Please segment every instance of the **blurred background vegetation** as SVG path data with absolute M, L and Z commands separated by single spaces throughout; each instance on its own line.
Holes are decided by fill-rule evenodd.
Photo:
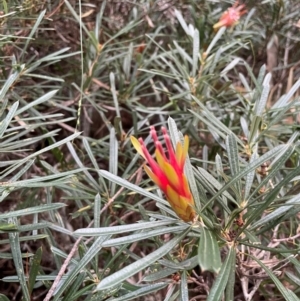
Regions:
M 298 139 L 299 117 L 300 33 L 299 0 L 240 1 L 247 11 L 234 26 L 214 30 L 213 26 L 235 1 L 207 0 L 135 0 L 131 1 L 69 0 L 3 0 L 0 4 L 0 120 L 0 300 L 212 300 L 300 300 L 299 223 L 299 144 Z M 198 221 L 190 225 L 180 220 L 169 207 L 160 191 L 145 176 L 142 169 L 143 162 L 130 143 L 130 136 L 143 137 L 152 152 L 154 148 L 148 136 L 150 124 L 156 127 L 168 126 L 173 142 L 179 140 L 182 132 L 190 137 L 190 163 L 187 172 L 199 216 Z

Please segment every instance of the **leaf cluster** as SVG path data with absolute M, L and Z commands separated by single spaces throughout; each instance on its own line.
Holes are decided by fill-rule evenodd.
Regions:
M 117 5 L 110 1 L 64 1 L 63 7 L 59 1 L 42 2 L 26 1 L 21 5 L 16 1 L 3 0 L 1 11 L 1 55 L 0 164 L 0 259 L 15 266 L 15 271 L 6 271 L 9 264 L 4 265 L 1 281 L 19 291 L 18 299 L 27 300 L 43 296 L 44 300 L 132 300 L 154 296 L 163 300 L 238 300 L 242 295 L 245 300 L 268 299 L 299 301 L 300 266 L 298 258 L 299 188 L 299 96 L 297 30 L 297 14 L 291 9 L 297 1 L 265 1 L 260 5 L 247 3 L 248 14 L 233 28 L 223 28 L 214 33 L 212 26 L 233 1 L 179 1 L 164 8 L 154 1 Z M 174 145 L 187 133 L 191 138 L 190 154 L 185 169 L 195 201 L 198 219 L 189 225 L 178 218 L 160 191 L 143 174 L 143 163 L 130 144 L 130 136 L 143 137 L 151 153 L 153 149 L 148 131 L 149 125 L 159 126 L 167 124 Z M 65 36 L 46 34 L 55 28 L 50 18 L 67 29 Z M 120 26 L 113 26 L 110 11 L 118 18 L 118 9 L 127 13 Z M 283 51 L 281 44 L 271 51 L 270 40 L 276 47 L 276 38 L 289 46 Z M 0 295 L 1 301 L 13 297 L 9 292 Z M 268 60 L 274 53 L 277 60 Z M 266 57 L 266 65 L 260 62 Z

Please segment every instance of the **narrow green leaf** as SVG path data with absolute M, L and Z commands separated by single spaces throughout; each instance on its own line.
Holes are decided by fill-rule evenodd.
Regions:
M 54 281 L 57 276 L 58 275 L 38 275 L 36 278 L 37 281 Z M 8 276 L 1 279 L 4 282 L 19 282 L 18 278 L 19 277 L 15 275 L 13 276 Z M 61 277 L 64 279 L 67 277 L 65 276 Z M 27 275 L 26 277 L 26 281 L 28 279 Z
M 189 54 L 181 47 L 180 47 L 176 41 L 173 41 L 174 45 L 175 45 L 176 49 L 180 55 L 182 59 L 183 60 L 189 62 L 189 64 L 193 65 L 193 61 Z M 185 72 L 184 70 L 183 72 Z
M 290 290 L 284 286 L 281 282 L 272 272 L 266 265 L 255 257 L 254 256 L 248 255 L 249 256 L 259 264 L 265 271 L 272 280 L 276 286 L 278 290 L 279 290 L 286 301 L 299 301 L 300 299 Z
M 281 122 L 285 117 L 288 111 L 293 107 L 294 107 L 299 100 L 298 96 L 297 98 L 296 96 L 291 102 L 290 99 L 293 95 L 299 88 L 300 84 L 300 78 L 293 86 L 286 95 L 284 95 L 283 101 L 287 101 L 287 105 L 276 112 L 267 125 L 267 127 L 261 133 L 261 135 L 264 135 L 272 126 L 277 124 Z
M 218 153 L 215 157 L 216 170 L 219 176 L 221 177 L 224 172 L 222 161 L 222 159 Z
M 166 259 L 161 259 L 158 261 L 161 265 L 177 270 L 188 270 L 192 269 L 199 264 L 198 260 L 198 256 L 193 256 L 193 257 L 181 262 L 178 262 L 170 261 Z
M 288 149 L 290 149 L 294 150 L 295 146 L 298 144 L 299 136 L 300 132 L 298 131 L 294 131 L 292 135 L 290 136 L 288 141 L 286 142 L 285 146 L 282 151 L 282 152 L 277 155 L 274 159 L 269 166 L 270 168 L 274 168 L 275 164 L 276 166 L 282 156 L 288 152 Z
M 254 116 L 250 126 L 249 136 L 247 137 L 248 139 L 248 144 L 251 146 L 249 147 L 253 147 L 253 144 L 255 144 L 258 136 L 262 121 L 262 117 L 258 116 Z
M 54 203 L 52 204 L 47 204 L 34 207 L 31 207 L 26 209 L 18 210 L 6 213 L 0 215 L 0 219 L 22 216 L 27 215 L 44 212 L 46 212 L 50 210 L 56 210 L 60 208 L 64 207 L 67 205 L 60 203 Z
M 246 176 L 245 183 L 244 194 L 244 198 L 246 201 L 248 197 L 253 183 L 255 174 L 255 170 L 253 170 L 247 174 Z M 257 151 L 254 151 L 250 159 L 250 163 L 252 163 L 256 160 L 257 160 L 259 156 L 258 155 Z
M 68 57 L 77 55 L 81 53 L 80 51 L 68 53 L 68 52 L 70 49 L 70 47 L 66 47 L 54 52 L 53 52 L 36 60 L 37 61 L 32 62 L 28 68 L 23 72 L 26 72 L 26 74 L 30 73 L 34 70 L 39 66 L 40 66 L 42 62 L 47 62 L 48 64 L 55 63 L 60 60 L 63 59 L 68 58 Z
M 85 24 L 82 20 L 82 16 L 79 16 L 75 10 L 72 4 L 67 0 L 64 1 L 66 2 L 64 2 L 66 6 L 69 10 L 73 16 L 79 24 L 80 26 L 85 32 L 89 38 L 93 41 L 94 39 L 92 37 L 91 33 L 87 28 Z
M 165 301 L 177 301 L 179 297 L 179 290 L 176 291 L 175 290 L 176 288 L 176 286 L 174 285 L 172 285 L 170 291 L 168 291 L 166 296 L 164 300 Z M 173 292 L 175 291 L 175 293 Z
M 232 273 L 232 269 L 234 265 L 233 262 L 235 262 L 236 253 L 234 247 L 235 246 L 229 246 L 229 250 L 225 261 L 222 265 L 220 272 L 217 277 L 212 287 L 208 296 L 207 301 L 220 301 L 223 295 L 225 289 L 228 284 L 229 277 Z
M 99 228 L 100 226 L 100 219 L 101 203 L 101 197 L 98 192 L 98 194 L 95 196 L 94 205 L 94 228 Z
M 143 279 L 143 281 L 149 281 L 151 282 L 155 281 L 159 281 L 169 276 L 178 271 L 176 268 L 164 268 L 162 269 L 157 271 L 149 274 L 150 275 L 146 275 Z
M 260 99 L 255 103 L 254 112 L 255 116 L 263 117 L 262 116 L 262 115 L 265 109 L 268 98 L 269 93 L 270 89 L 270 81 L 272 76 L 271 73 L 268 73 L 265 77 L 263 84 L 263 88 Z
M 227 284 L 225 291 L 225 301 L 234 301 L 234 291 L 236 284 L 235 273 L 236 275 L 236 270 L 235 266 L 236 264 L 235 260 L 232 260 L 232 265 L 230 268 L 229 266 L 230 272 L 228 279 Z
M 287 94 L 283 95 L 280 102 L 279 101 L 275 102 L 273 106 L 272 105 L 272 109 L 277 108 L 279 108 L 285 106 L 290 102 L 290 103 L 294 103 L 294 101 L 291 101 L 291 99 L 295 92 L 297 92 L 300 86 L 300 79 L 298 79 L 293 86 L 289 89 Z M 281 111 L 279 111 L 278 112 L 281 116 Z M 297 100 L 299 99 L 295 98 L 296 101 L 299 101 Z M 273 123 L 273 120 L 272 121 Z
M 64 301 L 79 300 L 77 299 L 83 295 L 77 296 L 79 290 L 80 293 L 80 288 L 81 288 L 84 281 L 87 276 L 87 273 L 83 272 L 82 272 L 78 274 L 75 280 L 72 284 L 67 290 L 67 292 L 64 296 Z M 86 285 L 85 287 L 87 287 Z M 77 298 L 74 298 L 75 297 Z
M 15 102 L 11 107 L 5 118 L 0 122 L 0 137 L 1 139 L 3 135 L 15 114 L 19 105 L 19 102 Z
M 82 134 L 79 132 L 77 132 L 49 146 L 45 147 L 38 151 L 26 157 L 23 161 L 26 161 L 30 159 L 34 158 L 39 155 L 53 149 L 62 145 L 69 141 L 73 141 L 75 139 Z M 17 111 L 16 115 L 18 113 Z
M 225 191 L 233 185 L 236 181 L 240 179 L 246 175 L 251 171 L 258 167 L 263 163 L 269 160 L 273 157 L 277 155 L 283 148 L 285 146 L 281 145 L 278 145 L 280 146 L 275 147 L 266 153 L 257 160 L 252 163 L 251 163 L 237 175 L 229 182 L 221 189 L 202 207 L 202 211 L 203 211 L 218 197 Z
M 261 215 L 264 211 L 265 209 L 269 207 L 271 203 L 275 201 L 278 194 L 282 187 L 291 181 L 300 171 L 300 167 L 298 167 L 288 174 L 286 176 L 281 182 L 277 184 L 271 192 L 265 198 L 263 203 L 258 205 L 255 209 L 253 209 L 244 216 L 248 219 L 247 220 L 241 230 L 242 231 L 248 227 L 250 228 L 247 230 L 252 230 L 260 225 L 259 220 L 256 224 L 249 227 L 254 220 L 258 218 L 260 219 Z
M 243 234 L 245 234 L 247 241 L 253 244 L 253 245 L 257 244 L 255 245 L 259 245 L 261 244 L 261 240 L 256 236 L 255 237 L 255 232 L 253 232 L 255 231 L 251 232 L 245 229 L 243 232 Z
M 285 271 L 285 275 L 296 284 L 297 284 L 298 287 L 300 287 L 300 278 L 298 277 L 294 274 L 288 271 Z
M 111 91 L 113 98 L 114 105 L 116 112 L 116 116 L 121 118 L 119 105 L 118 98 L 115 83 L 115 74 L 112 72 L 110 72 L 109 77 L 110 81 Z
M 234 134 L 232 133 L 226 137 L 226 147 L 230 166 L 230 170 L 232 177 L 233 177 L 239 174 L 240 170 L 240 165 L 239 161 L 238 152 L 237 142 Z M 234 185 L 238 193 L 236 197 L 240 204 L 241 200 L 242 202 L 241 191 L 241 183 L 239 179 Z
M 0 202 L 2 202 L 6 197 L 13 189 L 14 188 L 8 189 L 10 188 L 6 188 L 13 183 L 17 183 L 15 182 L 31 167 L 34 162 L 34 160 L 29 160 L 25 165 L 10 178 L 10 181 L 6 182 L 2 182 L 0 186 L 2 186 L 0 189 Z M 16 169 L 14 168 L 19 167 L 21 166 L 17 164 L 1 177 L 5 178 L 7 175 L 7 174 L 11 173 Z M 19 180 L 18 184 L 20 182 Z
M 99 170 L 98 173 L 103 177 L 111 181 L 113 181 L 122 187 L 125 187 L 129 189 L 156 201 L 165 204 L 163 205 L 168 205 L 168 202 L 154 194 L 149 192 L 141 187 L 138 186 L 129 182 L 126 180 L 118 176 L 112 174 L 105 170 Z
M 218 191 L 222 189 L 223 185 L 217 180 L 208 172 L 204 169 L 200 167 L 198 167 L 196 174 L 203 185 L 212 195 L 215 195 Z M 222 197 L 227 199 L 231 201 L 233 203 L 237 205 L 239 205 L 238 204 L 232 196 L 226 191 L 224 191 L 222 195 Z M 231 212 L 225 201 L 224 203 L 221 203 L 224 209 L 229 213 Z
M 64 298 L 65 301 L 77 301 L 83 297 L 81 296 L 84 296 L 88 294 L 90 294 L 94 287 L 94 284 L 92 283 L 90 284 L 86 284 L 88 285 L 83 286 L 83 288 L 79 289 L 80 287 L 77 286 L 78 291 L 74 292 L 76 293 L 72 295 L 70 299 L 66 299 Z M 103 298 L 98 299 L 100 298 L 93 299 L 93 298 L 95 294 L 93 294 L 92 298 L 88 298 L 87 300 L 89 301 L 96 300 L 94 301 L 103 300 Z M 81 275 L 77 277 L 81 279 L 82 276 Z M 118 291 L 119 290 L 116 290 L 116 295 Z M 84 280 L 83 282 L 85 282 Z
M 103 247 L 109 247 L 121 245 L 135 242 L 164 234 L 169 233 L 175 234 L 176 233 L 181 232 L 187 228 L 189 226 L 186 224 L 181 226 L 167 227 L 162 227 L 158 229 L 145 232 L 138 233 L 122 237 L 120 237 L 108 240 L 103 244 Z
M 142 26 L 143 26 L 144 22 L 144 20 L 140 19 L 142 20 L 140 20 L 133 22 L 126 23 L 115 35 L 111 36 L 110 37 L 110 38 L 106 40 L 104 46 L 105 46 L 112 43 L 111 42 L 116 40 L 117 37 L 122 35 L 128 32 L 135 27 Z M 114 60 L 114 58 L 111 59 Z M 64 0 L 66 1 L 68 0 Z
M 123 71 L 126 77 L 126 80 L 130 80 L 130 74 L 131 76 L 130 70 L 132 65 L 133 51 L 133 44 L 132 41 L 129 45 L 127 54 L 126 55 L 123 61 Z
M 87 153 L 93 165 L 95 170 L 99 170 L 100 169 L 96 159 L 94 155 L 90 145 L 86 138 L 82 138 L 83 146 L 84 146 Z
M 192 98 L 199 106 L 201 110 L 201 115 L 193 110 L 189 110 L 194 116 L 205 123 L 210 129 L 212 131 L 216 132 L 221 137 L 225 140 L 227 136 L 231 134 L 233 132 L 221 121 L 203 104 L 201 100 L 197 99 L 196 97 L 192 97 Z M 243 142 L 237 136 L 236 139 L 239 145 L 244 146 Z
M 114 128 L 113 126 L 110 130 L 110 135 L 109 154 L 109 172 L 115 175 L 117 175 L 118 171 L 118 142 L 116 138 L 116 133 Z M 110 182 L 109 191 L 110 189 L 110 194 L 113 195 L 115 194 L 116 184 L 115 182 Z
M 258 79 L 254 81 L 256 87 L 259 93 L 263 92 L 262 91 L 262 87 L 264 78 L 265 78 L 266 70 L 267 69 L 265 64 L 263 65 L 262 65 L 259 71 L 259 73 L 257 78 Z
M 34 161 L 35 160 L 28 160 L 24 166 L 12 176 L 8 184 L 12 182 L 14 182 L 18 180 L 21 176 L 27 172 L 29 168 L 33 165 Z M 1 184 L 4 186 L 6 185 Z
M 32 293 L 34 285 L 36 281 L 36 278 L 39 272 L 41 266 L 40 265 L 42 257 L 42 247 L 41 247 L 37 249 L 36 253 L 32 259 L 31 263 L 31 267 L 29 275 L 28 288 L 30 294 Z
M 113 301 L 128 301 L 133 300 L 137 298 L 139 298 L 147 294 L 155 293 L 161 289 L 162 289 L 167 286 L 167 283 L 157 283 L 155 284 L 147 285 L 138 289 L 134 291 L 124 295 L 118 298 L 114 298 Z
M 224 26 L 220 28 L 207 48 L 206 51 L 206 55 L 207 57 L 210 53 L 210 52 L 213 48 L 217 42 L 222 36 L 226 30 L 226 27 Z
M 1 117 L 4 111 L 7 108 L 8 98 L 4 96 L 13 84 L 18 78 L 21 71 L 23 71 L 23 70 L 25 66 L 23 65 L 22 65 L 19 71 L 14 73 L 10 75 L 3 85 L 0 91 L 0 99 L 4 100 L 3 101 L 1 104 L 0 113 L 0 117 Z
M 218 273 L 220 270 L 222 264 L 221 262 L 220 251 L 215 235 L 210 230 L 205 227 L 202 227 L 201 231 L 201 235 L 200 242 L 198 248 L 198 260 L 202 271 L 209 271 L 214 273 Z
M 182 274 L 181 274 L 180 291 L 180 300 L 183 301 L 189 301 L 188 285 L 187 280 L 186 272 L 184 270 Z
M 94 188 L 99 191 L 101 188 L 100 186 L 95 179 L 90 173 L 89 170 L 87 170 L 85 166 L 80 159 L 76 152 L 72 143 L 71 142 L 67 142 L 67 146 L 69 149 L 72 156 L 80 168 L 82 168 L 83 173 L 85 174 L 88 179 L 90 184 L 93 185 Z
M 57 255 L 62 258 L 66 259 L 68 256 L 68 254 L 57 248 L 53 246 L 51 246 L 51 250 L 54 255 Z M 71 263 L 75 265 L 76 267 L 78 264 L 78 260 L 77 260 L 73 258 L 71 259 Z
M 238 57 L 236 58 L 231 62 L 222 70 L 220 74 L 221 76 L 225 76 L 228 72 L 229 71 L 233 69 L 240 61 L 241 59 Z
M 83 257 L 73 269 L 68 274 L 66 279 L 64 280 L 55 293 L 53 301 L 57 301 L 66 289 L 74 280 L 80 272 L 86 268 L 88 264 L 100 251 L 104 242 L 111 237 L 108 235 L 106 236 L 101 236 L 95 240 L 91 247 L 88 250 L 84 255 Z
M 271 221 L 274 220 L 288 211 L 295 206 L 299 206 L 300 204 L 300 195 L 298 195 L 296 196 L 285 203 L 280 205 L 280 207 L 276 209 L 272 212 L 263 217 L 252 225 L 250 229 L 254 229 Z M 287 205 L 290 204 L 292 205 Z
M 19 233 L 15 232 L 16 233 L 9 233 L 9 238 L 10 242 L 11 250 L 15 267 L 18 277 L 21 288 L 24 301 L 30 301 L 30 296 L 24 271 L 21 249 L 20 248 Z M 14 218 L 13 218 L 9 220 L 10 223 L 14 223 L 17 227 L 18 224 L 16 219 Z
M 0 295 L 0 301 L 10 301 L 5 295 L 1 294 Z
M 2 190 L 1 192 L 1 187 L 0 189 L 1 193 L 3 191 L 3 193 L 8 193 L 12 190 L 23 187 L 29 188 L 30 187 L 34 188 L 47 187 L 60 186 L 58 187 L 63 188 L 65 183 L 70 184 L 70 182 L 72 182 L 70 173 L 78 173 L 78 171 L 71 170 L 67 172 L 64 172 L 53 175 L 41 177 L 38 177 L 34 179 L 30 179 L 12 182 L 8 182 L 2 183 Z M 2 195 L 0 195 L 0 200 L 4 199 Z M 52 180 L 54 181 L 50 182 L 45 182 L 48 180 Z M 82 171 L 82 169 L 79 170 Z
M 7 232 L 14 232 L 18 231 L 18 230 L 17 226 L 13 223 L 0 223 L 0 231 Z
M 174 238 L 155 251 L 139 260 L 127 266 L 121 270 L 103 279 L 97 286 L 97 290 L 103 290 L 117 285 L 128 278 L 154 263 L 154 262 L 168 253 L 186 236 L 190 229 L 188 229 L 180 235 Z
M 92 228 L 85 228 L 74 231 L 74 234 L 78 236 L 80 235 L 83 236 L 98 236 L 112 234 L 110 235 L 117 234 L 139 230 L 148 229 L 166 226 L 170 224 L 172 224 L 177 221 L 175 220 L 168 220 L 166 221 L 144 222 L 133 224 L 117 226 L 108 227 Z
M 26 52 L 28 46 L 33 37 L 33 36 L 36 32 L 39 26 L 43 19 L 46 12 L 46 10 L 43 10 L 39 15 L 35 23 L 26 39 L 25 44 L 22 48 L 22 50 L 20 54 L 19 55 L 20 60 L 24 55 Z
M 73 236 L 73 232 L 69 230 L 65 227 L 60 226 L 56 224 L 49 222 L 47 224 L 48 228 L 49 228 L 58 232 L 60 232 L 67 235 L 72 236 Z
M 0 256 L 0 258 L 7 259 L 13 259 L 13 257 L 11 253 L 2 253 L 1 251 Z M 34 256 L 34 254 L 30 253 L 22 253 L 22 258 L 29 258 Z
M 200 42 L 199 31 L 196 29 L 195 28 L 193 35 L 193 54 L 192 71 L 192 76 L 195 77 L 196 75 L 197 69 L 198 71 L 199 57 Z
M 31 102 L 30 102 L 26 105 L 22 107 L 18 110 L 16 111 L 15 115 L 22 115 L 20 114 L 27 111 L 32 107 L 47 101 L 53 97 L 57 92 L 59 90 L 54 90 L 45 94 L 39 98 Z
M 36 236 L 29 235 L 31 236 L 25 236 L 19 237 L 19 240 L 20 242 L 25 241 L 30 241 L 34 240 L 47 238 L 49 236 L 46 234 L 41 234 L 39 235 L 34 235 Z M 0 241 L 0 245 L 3 244 L 9 244 L 9 239 L 1 239 Z
M 251 203 L 251 199 L 255 199 L 255 196 L 263 186 L 270 182 L 277 174 L 280 169 L 284 168 L 285 164 L 285 163 L 290 157 L 294 151 L 294 146 L 292 145 L 288 144 L 284 145 L 283 149 L 274 159 L 270 165 L 271 166 L 272 166 L 269 171 L 267 176 L 264 178 L 262 180 L 255 188 L 248 198 L 249 202 L 250 203 Z M 276 163 L 274 165 L 273 163 L 276 159 Z M 252 161 L 249 162 L 252 163 Z
M 190 29 L 189 28 L 181 13 L 181 12 L 176 9 L 175 10 L 175 15 L 177 18 L 180 24 L 187 35 L 191 35 Z

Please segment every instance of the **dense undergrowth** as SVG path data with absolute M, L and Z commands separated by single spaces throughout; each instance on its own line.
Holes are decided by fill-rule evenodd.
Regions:
M 236 4 L 232 1 L 210 0 L 160 1 L 70 1 L 3 0 L 0 6 L 0 101 L 0 300 L 169 300 L 236 300 L 285 300 L 294 301 L 300 299 L 299 222 L 300 187 L 299 182 L 299 124 L 300 26 L 298 1 L 244 1 L 246 11 L 237 24 L 215 30 L 213 26 L 227 9 Z M 143 170 L 144 160 L 133 148 L 130 137 L 143 137 L 151 154 L 155 148 L 149 133 L 149 126 L 154 126 L 159 134 L 161 126 L 167 127 L 174 146 L 185 134 L 190 138 L 189 157 L 184 168 L 194 199 L 197 219 L 187 223 L 181 220 L 171 208 L 162 192 L 149 179 Z

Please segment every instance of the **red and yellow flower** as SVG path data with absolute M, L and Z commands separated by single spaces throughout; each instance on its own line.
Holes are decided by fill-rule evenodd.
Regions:
M 184 166 L 188 151 L 189 141 L 188 136 L 185 136 L 183 145 L 179 142 L 177 143 L 175 152 L 172 146 L 170 138 L 165 127 L 161 128 L 166 145 L 168 157 L 164 151 L 161 143 L 158 139 L 157 134 L 153 126 L 150 126 L 150 133 L 155 144 L 155 152 L 156 162 L 150 154 L 146 147 L 142 138 L 137 139 L 131 135 L 131 142 L 140 155 L 146 160 L 149 166 L 145 165 L 144 168 L 146 172 L 151 179 L 165 194 L 168 201 L 178 216 L 183 220 L 187 222 L 189 221 L 193 221 L 196 216 L 196 213 L 194 209 L 194 200 L 190 190 L 188 182 L 184 172 Z
M 231 7 L 222 14 L 219 21 L 212 27 L 216 30 L 217 30 L 223 26 L 228 27 L 230 27 L 238 23 L 239 20 L 241 16 L 247 12 L 247 10 L 242 10 L 245 8 L 245 4 L 239 5 L 239 1 L 236 1 L 232 7 Z

